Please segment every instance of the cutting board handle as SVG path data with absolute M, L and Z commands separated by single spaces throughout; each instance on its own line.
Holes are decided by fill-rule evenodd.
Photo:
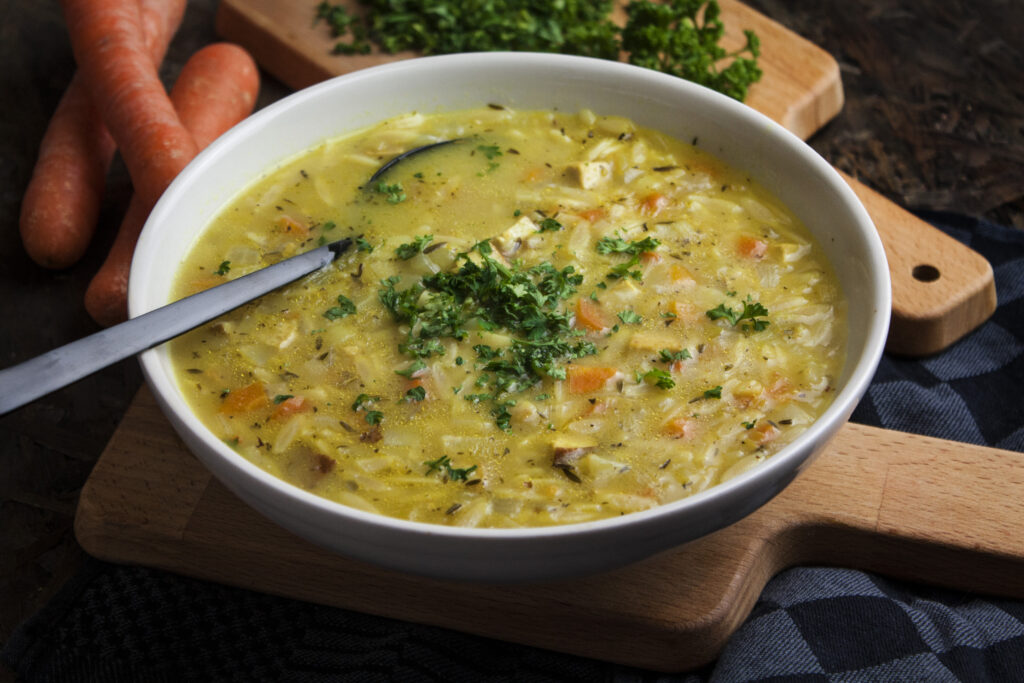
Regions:
M 1024 597 L 1024 454 L 850 424 L 817 463 L 779 498 L 787 513 L 775 510 L 774 544 L 785 549 L 775 560 L 775 571 L 789 565 L 822 563 L 853 567 L 962 589 Z
M 996 308 L 996 293 L 992 268 L 981 255 L 920 219 L 848 175 L 841 173 L 869 213 L 883 242 L 889 264 L 893 298 L 891 324 L 886 350 L 891 353 L 908 356 L 925 356 L 942 350 L 984 322 Z

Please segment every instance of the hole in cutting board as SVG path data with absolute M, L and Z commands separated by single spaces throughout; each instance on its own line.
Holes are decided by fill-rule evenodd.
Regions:
M 915 279 L 922 282 L 933 282 L 939 279 L 941 275 L 939 270 L 934 266 L 926 264 L 922 264 L 914 267 L 912 271 L 912 274 Z

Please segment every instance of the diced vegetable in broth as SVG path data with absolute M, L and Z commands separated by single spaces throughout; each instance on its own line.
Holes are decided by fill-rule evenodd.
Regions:
M 845 355 L 845 305 L 834 274 L 811 235 L 784 206 L 744 175 L 694 147 L 616 117 L 493 108 L 403 117 L 318 146 L 263 176 L 220 211 L 180 268 L 174 292 L 180 297 L 335 239 L 354 237 L 357 246 L 328 269 L 276 291 L 170 343 L 181 389 L 206 425 L 245 458 L 292 484 L 348 506 L 400 518 L 455 526 L 520 527 L 578 523 L 636 512 L 684 498 L 752 468 L 796 438 L 829 404 Z M 396 154 L 430 142 L 457 138 L 457 142 L 404 159 L 372 186 L 364 186 L 373 170 Z

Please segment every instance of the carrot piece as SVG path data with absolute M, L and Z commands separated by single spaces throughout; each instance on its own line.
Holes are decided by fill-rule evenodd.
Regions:
M 189 132 L 194 135 L 196 147 L 204 148 L 229 128 L 246 117 L 254 105 L 259 87 L 259 76 L 255 63 L 246 51 L 229 43 L 217 43 L 205 47 L 194 54 L 183 68 L 171 93 L 171 98 Z M 131 260 L 137 240 L 150 209 L 141 196 L 136 195 L 132 199 L 108 257 L 90 283 L 85 295 L 85 306 L 92 318 L 101 325 L 108 326 L 125 320 L 127 316 L 127 287 Z
M 566 370 L 569 392 L 577 394 L 594 392 L 602 388 L 608 380 L 612 378 L 618 371 L 611 367 L 589 366 L 569 365 Z
M 309 234 L 309 230 L 307 226 L 288 215 L 281 215 L 277 221 L 278 226 L 283 232 L 288 233 L 300 239 L 305 239 Z
M 525 174 L 523 178 L 523 182 L 530 183 L 537 182 L 544 176 L 545 170 L 543 167 L 536 167 Z
M 690 271 L 682 265 L 674 264 L 669 268 L 669 274 L 671 281 L 675 284 L 681 284 L 690 285 L 695 284 L 695 279 Z
M 759 421 L 749 432 L 751 439 L 759 444 L 763 444 L 772 441 L 780 435 L 780 430 L 768 421 Z
M 94 233 L 107 173 L 117 147 L 93 104 L 81 73 L 76 73 L 57 106 L 42 139 L 36 164 L 23 198 L 19 222 L 22 241 L 27 253 L 40 266 L 57 269 L 67 268 L 79 260 L 84 253 Z M 141 0 L 143 31 L 147 48 L 154 65 L 161 62 L 170 40 L 180 24 L 185 8 L 185 0 Z
M 640 208 L 641 212 L 651 216 L 655 216 L 668 206 L 669 200 L 666 195 L 659 193 L 651 193 L 643 199 Z
M 161 82 L 143 41 L 141 16 L 138 4 L 131 0 L 61 0 L 73 52 L 85 83 L 93 95 L 93 101 L 118 147 L 131 177 L 134 189 L 148 206 L 154 204 L 167 186 L 195 154 L 196 146 L 191 136 L 181 123 Z
M 591 331 L 598 332 L 611 327 L 605 312 L 599 304 L 588 298 L 582 297 L 577 300 L 575 315 L 575 327 L 585 329 Z
M 640 258 L 642 263 L 647 266 L 657 264 L 662 262 L 663 258 L 660 253 L 653 251 L 645 251 L 640 254 Z
M 579 213 L 578 215 L 585 220 L 591 223 L 593 223 L 606 217 L 606 211 L 602 208 L 595 208 L 593 209 L 585 210 Z
M 276 405 L 271 415 L 271 419 L 281 419 L 299 413 L 308 411 L 312 409 L 312 403 L 301 396 L 293 396 L 282 401 Z
M 260 410 L 270 406 L 263 383 L 257 381 L 238 389 L 232 390 L 224 399 L 219 409 L 220 413 L 232 415 Z
M 737 249 L 740 255 L 745 258 L 757 260 L 763 258 L 767 251 L 768 247 L 767 242 L 747 235 L 743 235 L 737 241 Z
M 697 425 L 693 419 L 686 417 L 678 417 L 671 420 L 664 425 L 663 432 L 667 435 L 679 439 L 683 438 L 687 439 L 691 439 L 696 435 Z

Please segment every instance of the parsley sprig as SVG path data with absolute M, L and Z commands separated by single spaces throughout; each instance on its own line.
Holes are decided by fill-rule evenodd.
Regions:
M 477 465 L 473 465 L 467 468 L 456 468 L 452 466 L 451 461 L 448 455 L 443 455 L 436 459 L 426 461 L 422 463 L 428 467 L 426 474 L 429 475 L 436 471 L 443 471 L 449 480 L 454 481 L 467 481 L 470 474 L 477 470 Z
M 745 330 L 762 331 L 769 326 L 771 322 L 760 316 L 766 316 L 770 313 L 760 302 L 754 302 L 749 294 L 743 304 L 742 310 L 734 310 L 723 303 L 713 309 L 706 311 L 706 315 L 712 320 L 725 319 L 735 327 L 742 322 L 741 329 Z
M 629 255 L 630 259 L 613 267 L 606 277 L 613 279 L 628 277 L 639 281 L 641 277 L 641 271 L 632 269 L 640 262 L 641 254 L 654 250 L 660 245 L 660 241 L 652 237 L 648 237 L 641 240 L 627 241 L 618 237 L 603 237 L 597 242 L 596 247 L 597 252 L 602 255 L 613 254 L 622 254 Z

